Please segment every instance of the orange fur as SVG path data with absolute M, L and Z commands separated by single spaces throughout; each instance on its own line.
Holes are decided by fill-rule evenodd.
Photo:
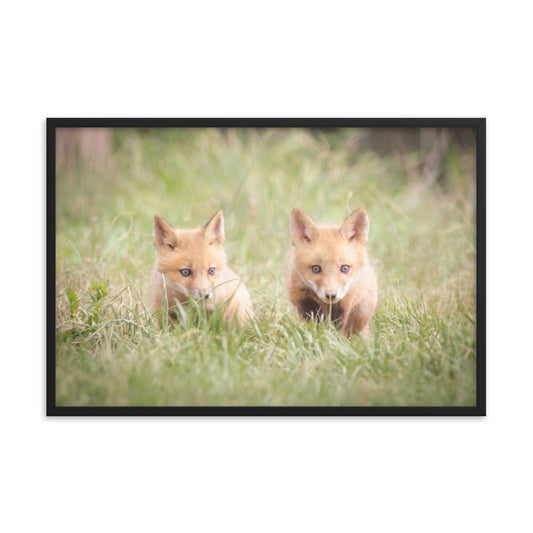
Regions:
M 290 254 L 288 272 L 288 289 L 290 301 L 295 305 L 301 318 L 308 320 L 312 317 L 322 319 L 330 314 L 332 319 L 340 331 L 349 336 L 360 332 L 367 339 L 369 335 L 369 323 L 374 313 L 377 302 L 377 277 L 369 261 L 366 248 L 368 242 L 369 220 L 365 209 L 361 208 L 350 214 L 341 226 L 319 226 L 302 210 L 295 208 L 291 212 L 290 227 L 291 239 L 293 247 Z
M 156 250 L 156 260 L 151 279 L 151 292 L 154 309 L 161 310 L 166 291 L 170 317 L 176 318 L 175 306 L 177 301 L 185 305 L 193 298 L 205 300 L 206 310 L 212 310 L 215 305 L 227 304 L 224 313 L 224 320 L 229 321 L 236 319 L 240 326 L 252 313 L 251 301 L 247 289 L 234 272 L 228 268 L 223 246 L 224 240 L 224 220 L 222 211 L 218 211 L 201 229 L 176 229 L 160 215 L 154 215 L 154 243 Z

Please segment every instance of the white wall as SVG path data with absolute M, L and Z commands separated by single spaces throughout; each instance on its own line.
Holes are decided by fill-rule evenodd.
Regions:
M 525 3 L 510 0 L 503 5 L 484 2 L 294 2 L 186 2 L 182 8 L 171 2 L 87 3 L 51 2 L 7 3 L 3 8 L 0 39 L 2 53 L 1 144 L 3 281 L 1 377 L 1 525 L 4 531 L 102 532 L 135 531 L 361 531 L 456 532 L 480 530 L 524 531 L 531 527 L 531 387 L 532 364 L 531 333 L 532 122 L 531 33 Z M 484 419 L 45 419 L 44 414 L 44 232 L 45 116 L 219 116 L 488 117 L 488 416 Z

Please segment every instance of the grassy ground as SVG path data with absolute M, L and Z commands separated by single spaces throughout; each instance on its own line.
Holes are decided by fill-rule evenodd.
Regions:
M 57 341 L 57 405 L 475 405 L 475 268 L 474 153 L 452 142 L 445 161 L 445 178 L 440 186 L 427 180 L 418 170 L 421 156 L 415 149 L 375 151 L 360 141 L 366 132 L 254 131 L 186 130 L 115 130 L 112 157 L 100 171 L 90 167 L 57 168 L 57 270 L 56 283 Z M 380 281 L 378 310 L 371 326 L 373 340 L 345 339 L 328 324 L 301 323 L 288 302 L 285 286 L 285 265 L 289 248 L 288 221 L 291 208 L 302 207 L 317 221 L 339 223 L 361 204 L 367 208 L 371 219 L 369 250 Z M 155 255 L 152 240 L 152 214 L 160 213 L 177 227 L 199 227 L 219 208 L 225 209 L 227 262 L 247 284 L 256 310 L 256 321 L 241 330 L 225 331 L 215 319 L 159 330 L 150 311 L 147 284 Z

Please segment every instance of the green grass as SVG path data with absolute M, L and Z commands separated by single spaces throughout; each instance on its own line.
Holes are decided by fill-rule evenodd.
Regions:
M 353 145 L 360 131 L 321 132 L 303 130 L 115 130 L 113 155 L 103 168 L 57 168 L 56 372 L 58 405 L 295 405 L 475 405 L 475 266 L 474 153 L 453 142 L 445 159 L 446 182 L 426 186 L 415 170 L 421 156 L 414 147 L 400 156 Z M 378 308 L 371 326 L 372 340 L 342 337 L 329 323 L 316 324 L 300 322 L 288 301 L 285 283 L 286 261 L 289 249 L 288 222 L 291 209 L 299 206 L 320 222 L 340 223 L 354 208 L 365 205 L 371 217 L 369 250 L 380 284 Z M 256 309 L 256 319 L 246 327 L 227 331 L 216 317 L 195 318 L 189 309 L 177 325 L 160 330 L 149 306 L 148 282 L 155 255 L 152 240 L 152 214 L 160 213 L 177 227 L 200 227 L 219 208 L 225 209 L 227 262 L 245 281 Z

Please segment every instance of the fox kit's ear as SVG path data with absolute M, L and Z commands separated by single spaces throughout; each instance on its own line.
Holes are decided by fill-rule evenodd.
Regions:
M 220 210 L 213 215 L 204 227 L 204 233 L 206 241 L 210 244 L 223 244 L 225 235 L 224 230 L 224 219 L 223 212 L 224 211 Z
M 291 241 L 294 246 L 302 242 L 310 243 L 315 239 L 318 234 L 318 228 L 314 221 L 305 212 L 298 208 L 294 208 L 291 213 L 290 224 L 290 229 Z
M 174 249 L 178 244 L 178 239 L 174 231 L 174 227 L 161 216 L 157 214 L 154 215 L 153 232 L 154 245 L 157 247 L 163 246 L 170 249 Z
M 343 223 L 341 227 L 341 234 L 349 241 L 357 241 L 365 245 L 368 243 L 369 231 L 369 218 L 365 208 L 361 207 L 349 215 Z

